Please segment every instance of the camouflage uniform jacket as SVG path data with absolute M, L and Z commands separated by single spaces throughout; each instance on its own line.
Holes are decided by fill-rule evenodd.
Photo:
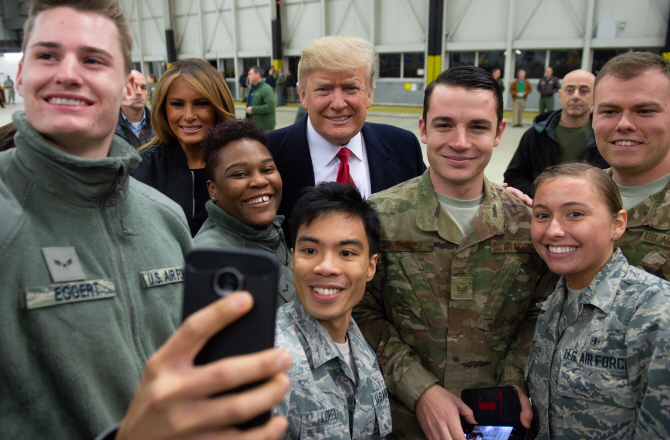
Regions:
M 347 335 L 359 377 L 358 386 L 355 385 L 354 374 L 323 325 L 306 312 L 297 297 L 278 309 L 275 346 L 288 351 L 293 359 L 293 363 L 288 373 L 291 380 L 291 388 L 283 403 L 276 408 L 277 412 L 287 417 L 289 425 L 283 439 L 364 439 L 383 438 L 391 432 L 391 416 L 387 391 L 374 353 L 367 344 L 354 320 L 350 320 Z
M 525 389 L 523 373 L 538 310 L 534 305 L 548 296 L 556 282 L 535 252 L 530 239 L 531 212 L 522 202 L 499 186 L 485 179 L 483 202 L 470 234 L 463 238 L 453 220 L 441 210 L 427 171 L 423 175 L 376 194 L 370 199 L 381 220 L 380 254 L 375 277 L 368 284 L 363 300 L 354 310 L 354 316 L 368 342 L 375 348 L 389 391 L 413 412 L 415 403 L 426 388 L 437 383 L 458 396 L 463 389 L 503 385 L 517 385 Z M 538 288 L 540 282 L 547 284 L 545 288 Z M 392 399 L 393 412 L 396 407 Z
M 629 265 L 618 249 L 575 303 L 571 303 L 562 314 L 566 294 L 565 279 L 561 278 L 554 293 L 542 304 L 527 368 L 528 381 L 535 415 L 534 419 L 539 425 L 539 439 L 560 438 L 573 439 L 662 439 L 670 439 L 670 286 L 667 282 Z
M 617 244 L 630 264 L 666 280 L 670 280 L 670 183 L 663 189 L 628 210 L 628 221 L 626 231 Z

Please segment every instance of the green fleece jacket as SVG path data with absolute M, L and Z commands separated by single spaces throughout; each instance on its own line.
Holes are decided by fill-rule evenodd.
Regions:
M 252 109 L 251 117 L 259 127 L 266 131 L 274 130 L 276 123 L 276 115 L 275 117 L 276 104 L 274 92 L 273 88 L 263 80 L 257 84 L 253 86 Z
M 202 248 L 246 248 L 266 250 L 277 258 L 280 266 L 277 305 L 278 306 L 291 301 L 295 295 L 293 276 L 291 268 L 291 255 L 285 241 L 284 233 L 281 227 L 284 216 L 276 216 L 272 224 L 263 229 L 257 229 L 242 223 L 223 210 L 210 199 L 205 206 L 208 212 L 209 216 L 194 239 L 195 247 Z
M 92 160 L 68 155 L 50 145 L 29 125 L 24 112 L 16 112 L 12 120 L 18 131 L 14 139 L 17 148 L 0 154 L 0 340 L 0 436 L 4 438 L 39 439 L 90 439 L 106 428 L 122 419 L 138 385 L 146 360 L 178 327 L 181 314 L 184 253 L 193 245 L 182 209 L 160 193 L 130 177 L 129 173 L 140 161 L 139 155 L 125 142 L 114 138 L 107 158 Z

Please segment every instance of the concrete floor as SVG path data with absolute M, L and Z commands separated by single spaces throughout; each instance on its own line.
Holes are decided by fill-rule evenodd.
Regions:
M 531 126 L 531 120 L 524 120 L 524 126 L 520 128 L 512 128 L 510 123 L 504 132 L 501 143 L 498 147 L 494 149 L 492 158 L 485 172 L 487 178 L 497 183 L 502 183 L 504 172 L 517 147 L 519 141 L 524 132 Z M 415 114 L 396 114 L 377 112 L 369 112 L 366 121 L 392 125 L 412 131 L 420 141 L 418 123 L 419 116 Z M 290 108 L 278 108 L 276 112 L 277 128 L 281 128 L 292 124 L 296 113 L 296 109 Z M 23 103 L 14 105 L 8 105 L 0 109 L 0 126 L 11 122 L 11 114 L 15 111 L 24 109 Z M 244 117 L 244 106 L 238 105 L 235 110 L 238 117 Z M 425 145 L 421 144 L 426 165 L 427 163 Z

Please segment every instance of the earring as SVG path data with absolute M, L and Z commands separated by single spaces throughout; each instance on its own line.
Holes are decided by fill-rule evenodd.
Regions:
M 614 239 L 617 239 L 618 237 L 618 236 L 616 233 L 614 236 Z

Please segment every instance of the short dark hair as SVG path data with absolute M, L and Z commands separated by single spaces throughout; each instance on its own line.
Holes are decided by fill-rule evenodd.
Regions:
M 264 73 L 263 69 L 259 66 L 253 66 L 248 70 L 252 70 L 256 73 L 258 73 L 262 76 L 265 76 Z
M 334 213 L 343 213 L 362 221 L 365 229 L 369 247 L 369 256 L 372 257 L 377 251 L 380 238 L 380 222 L 376 211 L 360 194 L 357 189 L 351 186 L 335 182 L 322 182 L 315 186 L 306 188 L 294 207 L 289 223 L 294 235 L 291 246 L 295 248 L 295 242 L 298 230 L 303 225 L 308 226 L 316 219 Z
M 661 56 L 648 52 L 627 52 L 616 56 L 609 60 L 602 68 L 595 79 L 594 94 L 598 84 L 607 74 L 623 80 L 628 80 L 636 77 L 651 69 L 658 69 L 670 79 L 670 62 Z
M 205 164 L 209 179 L 213 182 L 215 181 L 215 171 L 220 163 L 220 150 L 224 148 L 232 142 L 242 139 L 249 139 L 257 141 L 267 148 L 267 136 L 263 130 L 259 128 L 253 120 L 249 119 L 239 119 L 231 121 L 220 123 L 208 130 L 206 137 L 201 142 Z
M 492 91 L 496 100 L 496 111 L 498 127 L 501 123 L 503 118 L 503 102 L 502 89 L 498 81 L 493 78 L 491 74 L 481 68 L 473 66 L 457 66 L 449 69 L 443 72 L 433 81 L 427 86 L 424 92 L 423 117 L 424 123 L 428 124 L 427 117 L 431 96 L 434 89 L 439 85 L 462 87 L 467 90 L 480 89 L 488 90 Z
M 562 177 L 582 178 L 590 182 L 607 207 L 610 214 L 613 218 L 617 217 L 619 211 L 623 209 L 622 202 L 618 187 L 610 175 L 607 174 L 604 170 L 584 162 L 568 162 L 549 167 L 536 177 L 533 183 L 537 191 L 542 184 L 550 180 Z

